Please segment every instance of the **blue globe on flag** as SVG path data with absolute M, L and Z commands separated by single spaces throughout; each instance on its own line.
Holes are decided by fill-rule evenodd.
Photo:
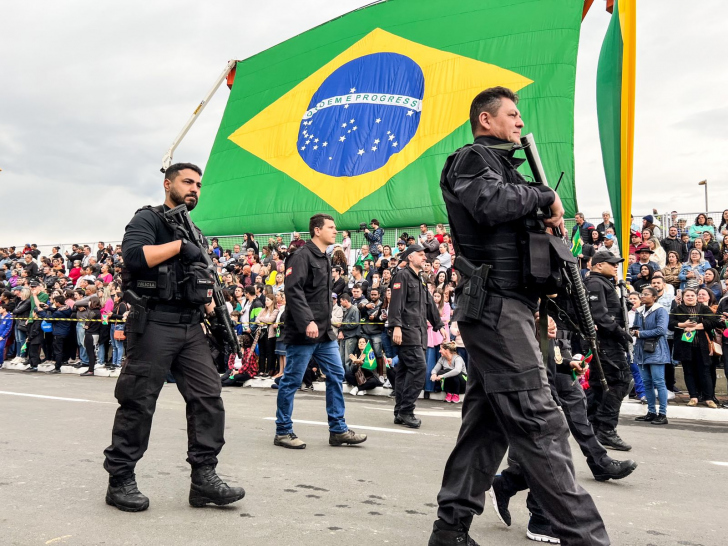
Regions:
M 320 173 L 337 177 L 351 177 L 374 171 L 384 166 L 391 156 L 403 149 L 415 135 L 420 121 L 424 88 L 424 76 L 420 67 L 410 58 L 397 53 L 376 53 L 357 58 L 339 67 L 323 82 L 312 98 L 300 124 L 297 145 L 298 153 L 308 166 Z

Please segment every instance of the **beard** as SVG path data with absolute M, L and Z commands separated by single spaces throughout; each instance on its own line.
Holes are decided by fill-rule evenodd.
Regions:
M 179 192 L 174 188 L 170 188 L 170 198 L 175 205 L 178 206 L 184 204 L 187 208 L 188 211 L 192 211 L 196 206 L 198 201 L 197 197 L 192 194 L 183 194 Z M 187 198 L 191 198 L 191 202 L 187 202 Z

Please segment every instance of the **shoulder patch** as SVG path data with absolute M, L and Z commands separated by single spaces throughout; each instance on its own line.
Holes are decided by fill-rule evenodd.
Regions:
M 401 287 L 401 283 L 397 282 L 399 283 L 394 283 L 393 287 L 392 288 L 396 290 L 396 289 L 400 289 Z
M 293 268 L 291 267 L 289 267 L 286 271 L 285 275 L 286 277 L 292 274 Z
M 596 301 L 598 300 L 598 296 L 596 295 L 590 295 L 589 298 L 590 301 Z

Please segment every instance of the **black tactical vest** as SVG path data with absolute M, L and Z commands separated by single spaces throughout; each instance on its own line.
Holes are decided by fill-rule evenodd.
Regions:
M 526 230 L 521 220 L 500 224 L 490 227 L 483 226 L 477 223 L 451 191 L 446 191 L 450 187 L 450 181 L 458 177 L 458 168 L 469 147 L 476 149 L 480 155 L 488 154 L 498 159 L 502 167 L 501 173 L 505 182 L 512 184 L 523 184 L 527 183 L 505 156 L 494 153 L 482 144 L 474 143 L 463 147 L 448 157 L 441 179 L 441 186 L 448 213 L 451 230 L 462 255 L 477 264 L 487 264 L 492 266 L 488 279 L 489 287 L 501 292 L 519 292 L 525 289 L 521 272 L 521 257 L 519 251 L 519 235 Z

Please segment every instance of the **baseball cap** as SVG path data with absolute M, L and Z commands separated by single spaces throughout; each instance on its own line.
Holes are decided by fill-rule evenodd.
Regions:
M 424 251 L 424 247 L 418 244 L 414 244 L 409 246 L 406 250 L 400 253 L 399 258 L 401 260 L 406 260 L 409 255 L 415 252 Z
M 614 255 L 611 252 L 599 251 L 592 258 L 591 262 L 593 266 L 604 262 L 616 265 L 624 261 L 624 259 Z
M 400 239 L 397 243 L 397 245 L 403 244 L 401 245 L 406 245 L 406 241 Z
M 332 294 L 332 298 L 335 299 L 339 298 L 338 297 L 336 293 L 334 291 Z

